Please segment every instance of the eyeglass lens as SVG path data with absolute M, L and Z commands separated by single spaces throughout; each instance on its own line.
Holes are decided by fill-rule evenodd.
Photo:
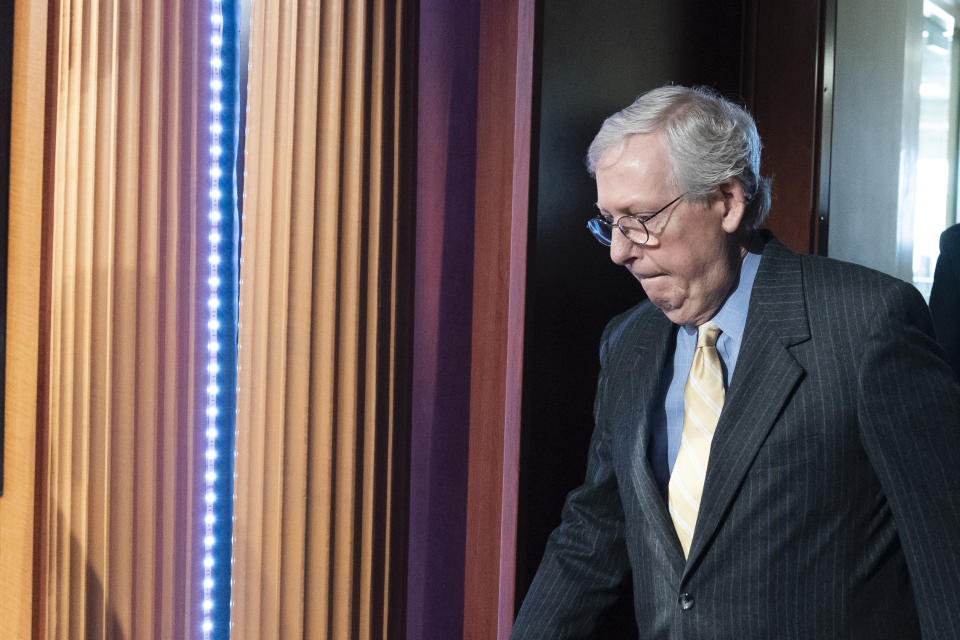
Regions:
M 612 244 L 612 225 L 598 217 L 590 219 L 587 223 L 587 227 L 596 240 L 602 244 L 609 246 Z
M 625 216 L 619 219 L 615 225 L 598 216 L 589 220 L 587 224 L 588 229 L 597 240 L 602 244 L 609 246 L 612 244 L 612 237 L 613 229 L 616 225 L 628 239 L 637 244 L 645 244 L 648 240 L 649 236 L 646 227 L 639 219 L 629 216 Z

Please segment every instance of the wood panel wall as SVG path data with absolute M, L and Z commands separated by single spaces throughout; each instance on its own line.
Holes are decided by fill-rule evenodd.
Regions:
M 741 88 L 748 108 L 754 116 L 763 144 L 762 173 L 773 177 L 773 206 L 765 226 L 794 251 L 826 254 L 829 214 L 830 152 L 832 122 L 833 64 L 836 0 L 809 0 L 804 2 L 747 0 L 745 4 Z
M 521 401 L 528 243 L 527 238 L 532 163 L 531 152 L 535 9 L 534 0 L 513 1 L 483 1 L 480 12 L 477 140 L 476 217 L 475 222 L 470 417 L 464 624 L 464 639 L 508 639 L 514 616 L 515 568 L 521 417 Z
M 521 370 L 530 170 L 535 3 L 495 0 L 466 4 L 449 0 L 423 0 L 420 14 L 417 250 L 410 505 L 410 552 L 407 637 L 434 640 L 507 637 L 512 623 Z

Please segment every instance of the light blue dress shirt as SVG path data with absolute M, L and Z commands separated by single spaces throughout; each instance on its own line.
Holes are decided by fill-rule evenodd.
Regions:
M 670 476 L 679 450 L 683 426 L 684 406 L 684 390 L 695 352 L 697 340 L 697 326 L 679 326 L 675 334 L 676 338 L 672 358 L 667 358 L 661 377 L 660 400 L 652 418 L 652 429 L 648 452 L 655 476 L 665 500 Z M 710 320 L 720 328 L 722 332 L 718 340 L 717 349 L 724 368 L 724 385 L 728 387 L 736 365 L 745 325 L 752 288 L 761 256 L 756 253 L 747 253 L 742 262 L 738 285 L 719 310 Z

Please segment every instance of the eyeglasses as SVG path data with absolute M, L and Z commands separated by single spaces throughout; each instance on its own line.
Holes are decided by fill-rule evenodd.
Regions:
M 608 220 L 601 212 L 587 222 L 587 227 L 597 241 L 606 246 L 610 246 L 612 242 L 613 227 L 619 228 L 626 238 L 638 245 L 643 245 L 647 243 L 650 235 L 647 226 L 650 220 L 664 211 L 683 198 L 687 194 L 682 194 L 655 212 L 651 213 L 624 215 L 614 221 Z

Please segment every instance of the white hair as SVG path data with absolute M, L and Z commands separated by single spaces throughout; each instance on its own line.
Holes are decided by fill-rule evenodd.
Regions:
M 588 171 L 595 177 L 599 160 L 604 152 L 618 145 L 630 135 L 663 132 L 673 165 L 672 173 L 676 188 L 687 195 L 689 201 L 703 203 L 720 185 L 735 180 L 742 186 L 747 204 L 742 224 L 748 230 L 759 228 L 771 207 L 770 179 L 760 176 L 761 142 L 753 119 L 746 110 L 704 87 L 663 86 L 641 95 L 631 105 L 607 118 L 589 148 L 587 156 Z

